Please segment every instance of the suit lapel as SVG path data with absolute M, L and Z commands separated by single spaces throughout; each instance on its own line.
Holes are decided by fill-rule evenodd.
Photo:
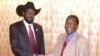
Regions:
M 29 47 L 30 45 L 29 50 L 31 48 L 31 44 L 30 43 L 29 38 L 26 27 L 25 26 L 22 20 L 19 27 L 20 27 L 20 30 L 23 36 L 24 36 L 24 40 L 25 39 L 27 44 L 28 44 Z
M 33 22 L 34 33 L 35 31 L 35 37 L 37 41 L 37 29 L 35 24 Z
M 62 51 L 64 42 L 66 38 L 66 33 L 62 34 L 58 37 L 57 43 L 54 49 L 54 56 L 60 56 Z
M 35 37 L 37 37 L 37 33 L 36 29 L 37 29 L 35 24 L 33 22 L 34 33 L 35 31 Z
M 20 25 L 20 27 L 21 31 L 24 36 L 28 37 L 27 29 L 26 28 L 23 22 L 23 20 Z
M 69 43 L 68 43 L 66 48 L 68 49 L 74 44 L 75 44 L 78 38 L 77 33 Z
M 38 38 L 38 36 L 39 32 L 38 34 L 39 29 L 38 29 L 36 24 L 34 23 L 33 22 L 33 26 L 35 34 L 36 41 L 37 45 L 39 44 L 38 41 L 40 38 Z

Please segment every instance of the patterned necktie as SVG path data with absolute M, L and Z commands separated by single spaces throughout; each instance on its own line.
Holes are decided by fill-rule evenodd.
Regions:
M 63 52 L 65 48 L 67 45 L 67 38 L 64 42 L 61 54 L 61 56 L 63 56 Z
M 37 46 L 35 41 L 33 32 L 30 25 L 29 26 L 29 38 L 31 45 L 33 53 L 37 53 Z

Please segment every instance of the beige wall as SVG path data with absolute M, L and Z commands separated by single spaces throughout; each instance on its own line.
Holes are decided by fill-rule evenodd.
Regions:
M 59 34 L 64 32 L 64 24 L 65 20 L 68 15 L 73 14 L 77 15 L 79 17 L 80 23 L 79 27 L 78 32 L 85 36 L 88 40 L 89 38 L 89 43 L 90 49 L 89 47 L 90 55 L 91 56 L 100 56 L 100 3 L 99 5 L 100 1 L 100 0 L 32 0 L 35 3 L 36 8 L 40 8 L 42 9 L 40 13 L 36 16 L 35 21 L 36 22 L 42 25 L 43 26 L 45 41 L 46 53 L 47 53 L 51 52 L 56 42 L 57 38 L 59 35 Z M 17 21 L 22 20 L 22 18 L 16 15 L 16 14 L 15 10 L 18 4 L 25 4 L 26 2 L 27 1 L 32 1 L 30 0 L 4 0 L 0 0 L 0 56 L 13 56 L 10 48 L 9 39 L 9 25 Z

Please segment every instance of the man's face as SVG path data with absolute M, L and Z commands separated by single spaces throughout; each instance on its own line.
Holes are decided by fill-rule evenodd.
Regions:
M 69 34 L 70 34 L 76 31 L 78 26 L 74 18 L 70 17 L 71 18 L 67 18 L 65 25 L 65 29 L 68 35 Z
M 31 23 L 33 22 L 35 15 L 35 11 L 32 9 L 28 9 L 23 13 L 25 21 L 30 24 Z

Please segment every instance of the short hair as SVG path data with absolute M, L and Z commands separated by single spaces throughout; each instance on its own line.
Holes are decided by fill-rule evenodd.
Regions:
M 78 26 L 79 24 L 79 20 L 77 16 L 75 15 L 69 15 L 66 20 L 66 22 L 68 18 L 73 18 Z

